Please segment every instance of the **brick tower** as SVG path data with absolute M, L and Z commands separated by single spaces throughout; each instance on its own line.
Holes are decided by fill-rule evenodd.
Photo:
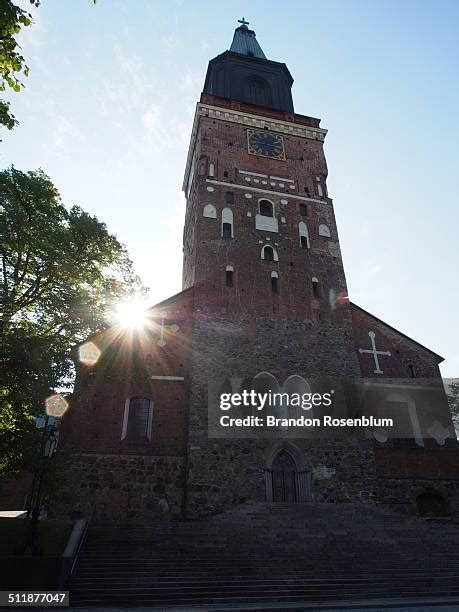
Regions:
M 233 386 L 264 373 L 265 381 L 272 375 L 272 389 L 307 388 L 310 379 L 318 376 L 355 377 L 361 374 L 353 340 L 352 321 L 332 201 L 327 195 L 327 168 L 323 147 L 326 131 L 320 127 L 320 120 L 295 113 L 291 94 L 292 78 L 285 64 L 267 59 L 245 20 L 236 30 L 230 50 L 211 60 L 194 122 L 185 175 L 186 215 L 184 233 L 183 288 L 194 287 L 193 350 L 190 395 L 190 418 L 188 448 L 188 507 L 194 511 L 218 509 L 242 500 L 274 498 L 272 478 L 274 460 L 284 450 L 296 456 L 294 496 L 299 502 L 311 499 L 312 466 L 324 466 L 337 477 L 325 479 L 314 495 L 319 499 L 345 499 L 373 489 L 374 468 L 371 449 L 367 443 L 327 441 L 238 440 L 224 441 L 208 437 L 208 390 L 224 378 Z
M 236 31 L 231 49 L 210 61 L 201 101 L 197 105 L 184 182 L 187 204 L 184 236 L 183 289 L 193 285 L 204 305 L 237 317 L 241 314 L 282 317 L 327 323 L 345 324 L 347 314 L 336 308 L 338 298 L 347 293 L 332 202 L 326 188 L 327 168 L 323 148 L 326 131 L 319 127 L 321 120 L 294 113 L 291 90 L 293 80 L 286 66 L 266 59 L 252 32 L 244 22 Z

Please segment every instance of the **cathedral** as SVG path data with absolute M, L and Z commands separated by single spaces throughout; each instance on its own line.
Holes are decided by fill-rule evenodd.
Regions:
M 293 79 L 285 63 L 268 59 L 244 18 L 234 34 L 230 49 L 211 59 L 194 117 L 183 183 L 186 205 L 183 236 L 183 291 L 148 310 L 148 325 L 133 331 L 115 326 L 91 338 L 75 349 L 77 376 L 71 407 L 64 419 L 60 446 L 71 454 L 70 481 L 74 499 L 68 512 L 119 518 L 147 518 L 153 516 L 203 516 L 218 513 L 247 502 L 357 502 L 379 504 L 410 514 L 449 516 L 454 510 L 459 492 L 458 449 L 439 369 L 442 357 L 349 300 L 333 204 L 327 189 L 328 171 L 323 147 L 327 132 L 319 119 L 295 112 L 292 96 Z M 362 414 L 371 403 L 373 414 L 391 414 L 401 424 L 395 433 L 384 429 L 316 432 L 304 427 L 292 432 L 282 426 L 272 431 L 220 427 L 218 398 L 222 391 L 233 393 L 246 389 L 302 395 L 332 387 L 336 390 L 338 415 Z M 243 417 L 241 408 L 229 411 Z

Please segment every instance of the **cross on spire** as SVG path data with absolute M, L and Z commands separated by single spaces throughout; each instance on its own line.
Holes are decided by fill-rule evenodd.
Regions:
M 244 26 L 248 26 L 250 22 L 246 21 L 244 17 L 240 20 L 237 20 L 239 21 L 237 22 L 242 24 L 242 28 Z
M 383 374 L 383 371 L 381 370 L 378 358 L 378 355 L 382 355 L 391 356 L 391 352 L 387 351 L 377 351 L 375 343 L 375 332 L 369 330 L 368 334 L 370 338 L 372 347 L 371 349 L 358 349 L 361 354 L 365 353 L 372 354 L 373 356 L 375 367 L 374 374 Z

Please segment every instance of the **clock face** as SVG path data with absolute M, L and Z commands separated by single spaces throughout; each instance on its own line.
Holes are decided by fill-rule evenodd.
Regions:
M 263 131 L 257 131 L 249 129 L 247 130 L 248 144 L 248 152 L 252 154 L 264 156 L 276 159 L 285 160 L 283 137 L 280 135 L 275 133 Z

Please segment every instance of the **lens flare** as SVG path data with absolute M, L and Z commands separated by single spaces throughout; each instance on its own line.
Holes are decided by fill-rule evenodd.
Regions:
M 60 394 L 55 394 L 45 399 L 46 413 L 50 416 L 60 418 L 63 416 L 69 407 L 67 400 Z
M 147 304 L 143 301 L 136 299 L 132 299 L 120 303 L 116 306 L 114 314 L 115 319 L 118 325 L 124 328 L 134 329 L 138 329 L 146 325 L 147 321 Z
M 100 357 L 101 352 L 94 342 L 89 341 L 80 346 L 78 351 L 79 355 L 79 361 L 83 364 L 88 366 L 92 366 L 96 364 Z

